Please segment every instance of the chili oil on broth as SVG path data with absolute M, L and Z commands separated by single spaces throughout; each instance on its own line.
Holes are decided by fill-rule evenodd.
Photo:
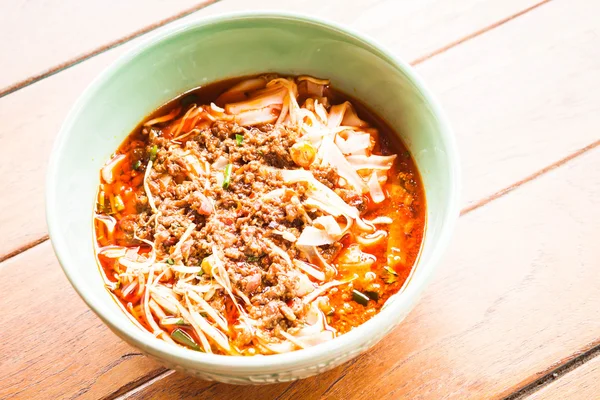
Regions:
M 316 290 L 330 282 L 343 282 L 326 290 L 309 304 L 303 304 L 304 311 L 296 315 L 283 316 L 284 322 L 257 333 L 255 339 L 239 341 L 237 337 L 249 333 L 244 330 L 240 334 L 233 327 L 243 324 L 245 311 L 243 293 L 230 293 L 220 288 L 205 303 L 217 297 L 222 299 L 212 311 L 219 313 L 216 317 L 196 303 L 194 316 L 187 314 L 163 298 L 157 303 L 160 294 L 147 289 L 149 280 L 160 277 L 160 284 L 167 287 L 177 284 L 176 272 L 170 271 L 179 263 L 168 256 L 152 274 L 142 273 L 129 282 L 122 274 L 132 273 L 120 263 L 123 259 L 140 261 L 147 266 L 154 250 L 150 238 L 142 240 L 131 229 L 140 213 L 148 212 L 148 197 L 144 205 L 146 171 L 150 161 L 156 161 L 159 149 L 150 143 L 150 129 L 160 132 L 159 136 L 167 141 L 193 130 L 203 118 L 186 118 L 193 106 L 217 104 L 211 108 L 217 116 L 224 105 L 248 101 L 247 92 L 231 92 L 230 88 L 258 78 L 245 77 L 218 82 L 190 91 L 157 109 L 127 137 L 101 172 L 101 182 L 95 216 L 95 230 L 97 245 L 97 257 L 109 290 L 141 326 L 163 339 L 195 350 L 238 355 L 269 354 L 300 349 L 345 333 L 374 316 L 390 296 L 398 292 L 409 276 L 419 254 L 425 225 L 425 199 L 422 183 L 415 164 L 406 148 L 386 123 L 359 101 L 326 85 L 321 85 L 322 95 L 332 106 L 350 102 L 358 118 L 368 123 L 367 129 L 375 144 L 372 150 L 373 155 L 397 155 L 387 174 L 387 180 L 380 186 L 386 199 L 376 204 L 369 192 L 361 194 L 363 200 L 360 218 L 364 220 L 391 219 L 393 223 L 377 224 L 375 232 L 368 233 L 356 223 L 332 244 L 318 247 L 330 257 L 324 264 L 299 252 L 293 253 L 326 276 L 326 281 L 320 281 L 310 274 L 305 274 Z M 298 104 L 302 107 L 307 97 L 315 97 L 305 93 L 320 85 L 298 83 Z M 250 256 L 239 262 L 268 269 L 263 257 Z M 198 260 L 189 268 L 201 277 L 206 274 L 205 260 Z M 185 233 L 183 226 L 169 238 L 171 250 Z M 278 310 L 279 314 L 287 314 L 298 301 L 284 298 L 288 310 Z M 149 127 L 144 124 L 167 115 L 173 118 Z M 195 138 L 196 132 L 177 140 L 184 145 Z M 230 132 L 236 146 L 245 146 L 238 134 Z M 270 291 L 263 275 L 260 286 L 264 293 Z M 269 110 L 274 116 L 285 107 L 281 106 Z M 227 165 L 223 171 L 223 181 L 216 184 L 225 185 Z M 223 347 L 223 335 L 229 342 L 229 347 Z M 253 125 L 260 129 L 273 124 L 259 124 Z M 214 330 L 224 334 L 214 339 Z M 200 223 L 203 216 L 195 215 Z M 201 284 L 192 279 L 190 284 Z M 329 301 L 320 301 L 324 295 Z M 336 220 L 342 226 L 342 218 Z

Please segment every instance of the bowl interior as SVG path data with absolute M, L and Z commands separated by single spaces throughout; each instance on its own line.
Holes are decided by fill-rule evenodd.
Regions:
M 185 91 L 207 83 L 232 77 L 267 72 L 290 74 L 305 74 L 331 79 L 333 86 L 360 99 L 389 123 L 401 137 L 416 161 L 425 186 L 428 207 L 426 235 L 419 263 L 406 290 L 392 301 L 380 315 L 360 328 L 377 332 L 382 324 L 388 329 L 404 317 L 432 269 L 447 238 L 447 231 L 456 214 L 457 181 L 453 142 L 438 110 L 419 82 L 406 67 L 368 41 L 347 33 L 339 28 L 315 20 L 282 15 L 261 14 L 218 17 L 181 26 L 153 38 L 127 55 L 101 75 L 86 91 L 75 105 L 63 127 L 55 148 L 48 175 L 47 212 L 52 242 L 68 277 L 87 303 L 114 329 L 131 342 L 156 354 L 157 339 L 133 326 L 105 289 L 94 258 L 92 231 L 92 214 L 101 166 L 138 122 L 156 108 Z M 352 333 L 343 345 L 347 348 L 361 335 Z M 193 352 L 161 347 L 176 356 Z

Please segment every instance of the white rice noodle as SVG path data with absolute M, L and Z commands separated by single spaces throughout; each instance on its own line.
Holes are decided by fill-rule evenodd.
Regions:
M 324 230 L 316 228 L 312 226 L 306 226 L 302 232 L 296 243 L 297 246 L 317 246 L 326 245 L 334 243 L 337 239 L 330 235 Z
M 226 271 L 222 261 L 218 256 L 219 252 L 218 248 L 215 246 L 213 246 L 213 254 L 209 258 L 209 264 L 211 267 L 211 274 L 215 279 L 225 290 L 240 313 L 240 315 L 246 316 L 247 314 L 243 307 L 240 306 L 234 295 L 232 290 L 232 286 L 227 271 Z
M 224 113 L 225 111 L 225 109 L 218 106 L 213 102 L 211 102 L 210 106 L 211 110 L 217 113 Z
M 217 329 L 207 322 L 205 318 L 200 315 L 198 311 L 190 311 L 190 315 L 192 319 L 201 330 L 210 338 L 223 350 L 229 354 L 233 354 L 234 353 L 230 345 L 228 338 L 224 333 Z M 188 302 L 189 305 L 189 299 Z
M 169 312 L 170 314 L 174 315 L 178 315 L 178 310 L 177 305 L 179 302 L 176 298 L 158 289 L 159 286 L 155 286 L 150 288 L 151 298 L 157 303 L 165 310 Z
M 193 291 L 188 291 L 187 296 L 199 305 L 201 309 L 207 313 L 218 326 L 226 332 L 230 331 L 229 330 L 227 320 L 215 309 L 199 295 Z
M 387 237 L 387 233 L 381 229 L 376 232 L 364 235 L 356 235 L 356 241 L 364 247 L 368 247 L 376 245 L 380 243 Z
M 196 224 L 192 223 L 190 223 L 183 234 L 181 236 L 179 240 L 175 246 L 173 252 L 172 251 L 172 256 L 176 261 L 181 262 L 182 256 L 181 251 L 181 247 L 184 242 L 189 239 L 196 226 Z
M 153 162 L 149 161 L 147 165 L 143 181 L 143 185 L 148 201 L 153 213 L 157 213 L 158 211 L 155 204 L 153 196 L 148 184 L 148 180 L 152 169 Z
M 314 106 L 315 110 L 315 114 L 319 117 L 323 125 L 327 125 L 328 119 L 328 115 L 324 105 L 317 101 L 316 100 Z
M 308 345 L 304 343 L 299 339 L 288 333 L 282 330 L 279 333 L 290 342 L 294 344 L 296 346 L 302 349 L 309 347 Z
M 313 265 L 303 261 L 295 259 L 294 261 L 294 265 L 301 270 L 316 279 L 320 281 L 324 281 L 325 279 L 325 274 L 321 271 L 319 270 Z
M 167 317 L 167 316 L 159 305 L 151 298 L 149 301 L 149 307 L 151 312 L 160 320 Z
M 306 81 L 311 82 L 315 84 L 322 85 L 329 85 L 330 81 L 326 79 L 321 79 L 306 75 L 303 75 L 298 77 L 295 79 L 299 82 Z
M 334 275 L 337 272 L 336 268 L 328 263 L 320 253 L 318 247 L 314 246 L 300 246 L 296 245 L 297 248 L 308 258 L 311 263 L 316 265 L 324 269 L 334 271 Z
M 355 170 L 369 169 L 382 170 L 389 170 L 392 166 L 397 155 L 386 156 L 376 155 L 367 156 L 363 155 L 351 155 L 347 157 L 348 162 L 352 165 Z
M 347 181 L 349 185 L 359 192 L 364 193 L 368 191 L 368 189 L 364 182 L 353 167 L 335 144 L 332 137 L 325 137 L 319 150 L 322 152 L 323 161 L 336 169 L 337 173 Z
M 278 199 L 285 195 L 287 189 L 285 188 L 278 188 L 280 189 L 275 189 L 261 196 L 261 199 L 264 200 Z
M 364 220 L 364 221 L 373 225 L 384 224 L 392 224 L 393 222 L 392 218 L 385 216 L 379 216 L 371 220 Z
M 178 307 L 179 311 L 183 318 L 191 324 L 195 331 L 197 335 L 200 339 L 203 350 L 207 353 L 212 353 L 212 349 L 204 333 L 199 325 L 191 315 L 191 313 L 183 305 L 179 304 Z M 189 301 L 186 296 L 186 301 L 190 309 Z
M 279 116 L 276 122 L 276 124 L 281 124 L 285 122 L 287 115 L 288 117 L 289 105 L 289 99 L 287 93 L 285 97 L 284 96 L 283 106 Z
M 105 225 L 107 232 L 110 238 L 114 234 L 115 228 L 117 223 L 115 218 L 109 215 L 95 215 L 95 220 L 101 222 Z
M 251 305 L 251 302 L 249 298 L 241 291 L 237 289 L 234 289 L 235 294 L 243 300 L 247 305 Z
M 272 340 L 270 341 L 258 335 L 257 336 L 258 340 L 260 341 L 260 345 L 269 351 L 276 354 L 285 353 L 290 352 L 295 350 L 295 344 L 287 340 L 285 341 L 276 341 L 276 342 Z
M 184 155 L 183 159 L 186 165 L 186 168 L 188 172 L 196 176 L 204 175 L 207 171 L 205 171 L 197 157 L 193 155 L 189 154 L 185 156 Z
M 303 181 L 309 183 L 309 189 L 307 192 L 307 196 L 313 200 L 315 204 L 321 203 L 321 204 L 329 209 L 335 209 L 338 211 L 328 212 L 336 217 L 343 214 L 355 219 L 359 218 L 359 213 L 357 209 L 344 202 L 334 191 L 315 179 L 311 172 L 306 170 L 279 170 L 285 183 L 294 183 Z
M 303 343 L 309 347 L 315 346 L 315 345 L 326 342 L 335 338 L 335 332 L 328 330 L 323 330 L 321 332 L 307 336 L 301 336 L 302 343 Z
M 196 274 L 202 271 L 202 267 L 192 267 L 181 265 L 174 264 L 169 266 L 172 271 L 182 274 Z
M 285 251 L 270 240 L 266 238 L 263 238 L 263 240 L 271 249 L 274 252 L 281 258 L 290 266 L 294 266 L 291 259 L 287 252 Z
M 319 296 L 327 291 L 333 287 L 348 283 L 356 278 L 345 281 L 341 281 L 335 280 L 331 281 L 320 286 L 309 294 L 304 296 L 302 300 L 304 304 L 309 304 Z
M 161 329 L 155 321 L 150 311 L 149 303 L 150 297 L 150 292 L 153 286 L 154 268 L 150 267 L 149 275 L 147 284 L 146 284 L 143 302 L 143 308 L 144 316 L 152 330 L 153 334 L 158 337 L 161 337 L 168 342 L 173 343 L 172 339 Z
M 218 171 L 220 171 L 224 169 L 227 165 L 229 162 L 229 160 L 223 156 L 222 155 L 218 157 L 212 165 L 212 168 Z
M 126 156 L 123 154 L 119 154 L 113 158 L 103 167 L 101 171 L 101 175 L 104 181 L 108 184 L 112 184 L 114 181 L 114 170 L 125 160 Z
M 278 90 L 268 91 L 264 94 L 241 102 L 224 105 L 227 113 L 235 115 L 254 110 L 262 109 L 274 105 L 282 105 L 288 92 L 285 87 L 280 87 Z
M 248 111 L 240 113 L 235 115 L 235 121 L 241 126 L 250 126 L 275 122 L 278 118 L 278 111 L 282 108 L 278 106 L 269 106 L 264 108 Z
M 224 94 L 228 93 L 245 92 L 264 88 L 266 86 L 268 77 L 264 76 L 259 76 L 261 77 L 251 78 L 243 81 L 235 85 L 225 92 Z
M 347 101 L 341 104 L 332 106 L 329 113 L 328 121 L 327 126 L 330 128 L 341 126 L 348 126 L 362 128 L 368 127 L 368 124 L 360 119 L 357 115 L 351 103 Z
M 104 256 L 108 258 L 116 258 L 125 257 L 125 256 L 127 252 L 128 248 L 120 246 L 112 245 L 108 245 L 110 246 L 106 246 L 99 249 L 98 254 Z
M 144 270 L 154 264 L 156 260 L 156 256 L 154 248 L 154 244 L 150 242 L 152 247 L 152 249 L 150 253 L 150 257 L 142 261 L 132 261 L 126 257 L 122 257 L 118 259 L 119 264 L 120 264 L 127 268 L 128 272 L 140 270 Z M 141 258 L 145 256 L 140 256 Z M 139 256 L 138 259 L 139 260 Z
M 344 155 L 366 155 L 368 150 L 372 149 L 371 135 L 367 133 L 348 131 L 347 138 L 343 138 L 339 135 L 336 136 L 335 143 Z
M 380 184 L 378 178 L 377 173 L 373 171 L 370 178 L 367 183 L 371 197 L 374 203 L 378 204 L 384 201 L 386 197 Z
M 322 216 L 314 219 L 313 224 L 315 226 L 323 229 L 331 236 L 337 239 L 342 236 L 342 231 L 337 221 L 332 216 L 328 215 L 329 216 Z
M 288 241 L 293 243 L 297 241 L 297 240 L 296 236 L 292 233 L 288 231 L 283 230 L 285 231 L 275 230 L 270 231 L 274 234 L 280 235 L 282 238 Z

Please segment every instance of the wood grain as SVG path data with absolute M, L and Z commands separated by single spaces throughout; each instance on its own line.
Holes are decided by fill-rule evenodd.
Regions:
M 126 390 L 139 381 L 159 374 L 163 369 L 122 341 L 107 328 L 79 298 L 68 282 L 54 257 L 50 243 L 46 242 L 0 264 L 0 282 L 2 326 L 0 346 L 0 399 L 53 399 L 74 397 L 96 399 Z
M 586 400 L 598 398 L 600 391 L 600 357 L 597 356 L 586 363 L 554 381 L 525 399 L 529 400 Z
M 122 1 L 116 0 L 90 1 L 64 0 L 59 2 L 38 0 L 31 1 L 17 0 L 4 2 L 0 16 L 0 29 L 3 39 L 0 43 L 0 55 L 3 68 L 0 77 L 0 95 L 81 60 L 93 54 L 111 47 L 172 20 L 184 16 L 209 4 L 215 0 L 180 0 L 172 1 L 150 0 L 136 0 Z
M 596 244 L 600 231 L 600 208 L 596 207 L 600 189 L 600 146 L 495 201 L 462 217 L 450 252 L 420 303 L 404 322 L 372 350 L 351 362 L 319 376 L 289 384 L 243 389 L 244 396 L 260 399 L 443 399 L 499 399 L 521 388 L 580 351 L 600 343 L 600 291 L 596 290 L 600 277 L 600 250 Z M 174 373 L 132 394 L 130 398 L 188 399 L 198 395 L 213 399 L 227 399 L 240 392 L 239 387 L 200 381 Z
M 44 221 L 43 193 L 45 170 L 51 146 L 63 120 L 72 104 L 92 78 L 110 63 L 138 41 L 133 42 L 99 55 L 85 62 L 0 99 L 0 118 L 3 122 L 0 132 L 0 140 L 3 144 L 5 158 L 0 165 L 0 179 L 3 186 L 11 188 L 11 196 L 0 197 L 0 234 L 4 239 L 0 244 L 0 260 L 46 236 L 46 227 Z M 436 48 L 459 39 L 537 3 L 533 1 L 510 1 L 498 0 L 482 2 L 478 0 L 461 0 L 450 3 L 442 0 L 429 0 L 425 2 L 397 2 L 393 0 L 378 1 L 370 0 L 359 7 L 357 1 L 349 4 L 340 0 L 325 2 L 314 0 L 283 3 L 279 8 L 312 10 L 317 15 L 326 16 L 373 34 L 388 44 L 395 51 L 412 59 L 422 58 Z M 239 0 L 219 2 L 204 9 L 185 19 L 243 8 L 245 3 Z M 460 93 L 453 92 L 453 97 L 445 96 L 443 100 L 449 104 L 463 104 L 465 100 Z M 262 0 L 252 3 L 255 8 L 268 8 L 278 3 L 272 0 Z M 382 18 L 378 23 L 375 15 L 386 15 L 393 12 L 397 19 Z M 437 74 L 451 78 L 441 65 L 437 64 Z M 557 79 L 563 72 L 568 75 L 571 71 L 552 71 Z M 435 89 L 445 89 L 438 76 Z M 480 103 L 480 99 L 468 99 L 473 107 Z M 463 77 L 461 84 L 468 86 Z M 421 49 L 416 43 L 424 43 Z M 436 74 L 429 72 L 429 77 Z

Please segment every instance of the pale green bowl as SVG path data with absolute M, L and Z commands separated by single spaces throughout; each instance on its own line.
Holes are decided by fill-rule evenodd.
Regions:
M 260 12 L 223 15 L 194 21 L 163 30 L 120 58 L 97 78 L 80 97 L 67 117 L 54 147 L 47 177 L 47 217 L 51 240 L 58 258 L 69 280 L 88 306 L 121 338 L 168 366 L 202 378 L 231 383 L 262 383 L 295 380 L 317 374 L 345 362 L 371 347 L 400 322 L 412 308 L 448 244 L 459 210 L 459 161 L 452 132 L 438 104 L 411 68 L 372 40 L 341 26 L 310 17 L 293 14 Z M 154 109 L 185 91 L 213 81 L 263 72 L 276 72 L 286 74 L 305 74 L 331 79 L 333 86 L 362 100 L 387 121 L 399 134 L 415 158 L 425 186 L 428 207 L 426 233 L 420 258 L 412 276 L 401 292 L 390 299 L 379 315 L 352 331 L 328 343 L 286 354 L 243 358 L 200 353 L 163 342 L 132 324 L 104 287 L 94 256 L 92 232 L 92 214 L 101 166 L 132 129 Z

